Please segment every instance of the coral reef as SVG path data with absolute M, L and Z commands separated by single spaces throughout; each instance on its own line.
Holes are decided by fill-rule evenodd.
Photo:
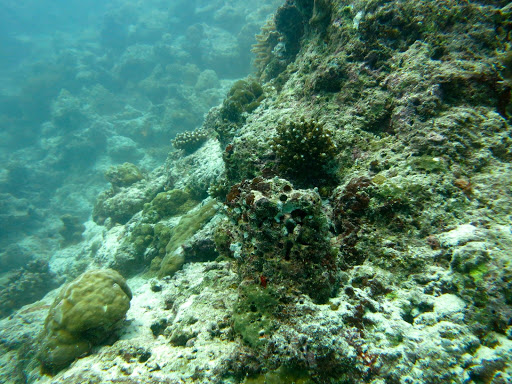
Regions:
M 259 106 L 264 96 L 263 90 L 260 84 L 254 80 L 239 80 L 233 85 L 228 93 L 221 109 L 221 117 L 226 120 L 233 122 L 238 123 L 242 117 L 241 115 L 244 111 L 250 113 Z
M 164 165 L 133 184 L 111 189 L 98 201 L 94 216 L 97 225 L 88 222 L 82 243 L 57 251 L 50 261 L 51 269 L 71 275 L 88 267 L 113 267 L 129 277 L 133 300 L 116 288 L 131 309 L 118 312 L 129 320 L 115 344 L 108 340 L 91 350 L 97 332 L 90 329 L 67 342 L 56 319 L 61 306 L 55 301 L 41 336 L 49 348 L 47 369 L 55 372 L 82 353 L 91 353 L 49 379 L 36 372 L 29 347 L 44 326 L 30 315 L 52 302 L 55 293 L 0 320 L 0 363 L 13 359 L 0 372 L 0 380 L 11 375 L 20 383 L 119 382 L 248 383 L 281 382 L 345 384 L 382 383 L 507 383 L 512 381 L 512 318 L 510 250 L 512 246 L 512 133 L 510 117 L 510 5 L 504 0 L 483 1 L 289 0 L 280 5 L 257 39 L 258 80 L 250 78 L 234 83 L 224 102 L 210 111 L 201 129 L 210 135 L 195 151 L 171 151 Z M 145 95 L 167 126 L 199 118 L 186 104 L 168 100 L 167 72 L 181 72 L 181 82 L 193 93 L 198 88 L 210 90 L 199 78 L 203 67 L 186 62 L 186 55 L 212 49 L 208 61 L 217 65 L 238 55 L 209 45 L 208 38 L 224 36 L 232 49 L 235 41 L 222 32 L 199 23 L 188 28 L 181 44 L 169 44 L 156 34 L 127 31 L 140 45 L 124 55 L 119 71 L 147 63 L 140 53 L 168 59 L 170 67 L 155 68 L 144 81 Z M 139 113 L 143 100 L 118 115 L 150 137 L 159 121 Z M 10 185 L 30 183 L 22 167 L 13 167 Z M 224 2 L 218 18 L 238 19 L 232 4 Z M 83 108 L 64 92 L 60 102 L 69 102 L 78 112 Z M 160 44 L 150 53 L 146 45 L 156 38 Z M 209 14 L 212 2 L 197 11 Z M 64 349 L 51 349 L 62 342 Z M 76 345 L 71 355 L 67 346 Z
M 92 346 L 112 337 L 114 329 L 124 317 L 129 308 L 132 294 L 125 280 L 118 272 L 109 269 L 88 271 L 62 288 L 49 310 L 41 337 L 41 343 L 38 358 L 46 372 L 55 373 L 68 365 L 77 358 L 89 352 Z
M 172 275 L 182 267 L 186 260 L 184 253 L 183 244 L 212 219 L 217 210 L 215 199 L 206 202 L 201 206 L 185 215 L 181 217 L 179 223 L 169 232 L 170 238 L 165 249 L 166 253 L 159 265 L 158 274 L 160 277 Z
M 219 109 L 213 109 L 210 113 L 206 120 L 205 125 L 211 127 L 216 132 L 221 143 L 225 146 L 230 142 L 237 129 L 245 122 L 246 116 L 255 110 L 260 104 L 264 98 L 264 91 L 260 84 L 255 79 L 249 79 L 236 81 L 229 91 L 226 98 Z
M 85 10 L 86 17 L 76 17 L 75 8 L 68 4 L 52 15 L 57 21 L 48 23 L 38 22 L 34 29 L 27 29 L 27 25 L 34 25 L 25 15 L 39 14 L 53 7 L 32 9 L 25 4 L 10 3 L 6 12 L 14 16 L 4 22 L 19 31 L 30 31 L 22 40 L 10 36 L 0 50 L 10 51 L 2 69 L 12 81 L 14 91 L 1 94 L 0 121 L 2 128 L 2 167 L 0 171 L 3 212 L 12 212 L 9 217 L 11 225 L 5 226 L 0 237 L 3 246 L 7 246 L 15 236 L 18 240 L 28 233 L 47 238 L 42 228 L 47 228 L 64 213 L 70 212 L 83 218 L 87 217 L 99 189 L 104 187 L 102 174 L 109 166 L 130 162 L 143 169 L 154 169 L 164 162 L 169 151 L 169 141 L 179 132 L 190 131 L 202 124 L 203 115 L 213 106 L 220 104 L 233 81 L 249 74 L 251 55 L 249 47 L 259 26 L 274 9 L 277 0 L 265 0 L 255 3 L 226 4 L 216 1 L 206 6 L 198 5 L 197 13 L 192 5 L 180 0 L 168 6 L 157 0 L 150 0 L 144 9 L 131 2 L 114 7 L 90 7 Z M 47 39 L 40 52 L 33 55 L 29 47 L 38 38 Z M 41 240 L 41 245 L 50 256 L 58 244 Z M 88 34 L 87 20 L 96 20 L 98 34 Z M 53 33 L 69 27 L 70 40 Z M 25 216 L 19 206 L 24 205 L 32 210 Z
M 225 170 L 225 165 L 223 159 L 221 146 L 218 140 L 210 139 L 205 142 L 203 146 L 195 152 L 184 157 L 178 155 L 170 158 L 167 166 L 168 170 L 167 179 L 167 189 L 181 189 L 190 195 L 192 199 L 200 201 L 206 198 L 208 195 L 207 191 L 211 185 L 217 182 L 224 176 Z
M 286 66 L 294 60 L 301 47 L 301 41 L 309 24 L 318 26 L 319 25 L 325 26 L 326 21 L 329 19 L 329 13 L 325 11 L 329 6 L 328 1 L 296 0 L 286 0 L 285 4 L 278 8 L 272 18 L 268 19 L 266 24 L 262 28 L 260 34 L 256 35 L 257 43 L 253 45 L 252 51 L 256 56 L 254 63 L 259 77 L 267 81 L 275 77 L 285 70 Z
M 264 71 L 269 65 L 273 57 L 273 50 L 279 42 L 279 34 L 275 28 L 275 22 L 273 18 L 270 18 L 262 28 L 260 33 L 255 36 L 257 42 L 252 47 L 252 51 L 255 56 L 254 62 L 258 75 L 261 77 Z M 275 77 L 279 72 L 283 70 L 281 62 L 279 67 L 271 71 L 271 77 Z
M 172 190 L 158 193 L 149 204 L 145 206 L 143 213 L 146 221 L 153 222 L 157 222 L 165 218 L 185 213 L 195 206 L 198 203 L 190 198 L 189 194 L 179 189 L 174 189 Z
M 260 177 L 234 186 L 228 195 L 229 215 L 236 224 L 235 228 L 230 231 L 232 238 L 229 245 L 219 244 L 218 248 L 231 250 L 236 261 L 238 270 L 243 282 L 265 286 L 270 285 L 288 290 L 295 290 L 310 295 L 315 301 L 324 302 L 337 290 L 336 263 L 336 251 L 332 249 L 329 242 L 327 218 L 322 209 L 321 198 L 316 192 L 308 190 L 294 190 L 289 182 L 283 179 L 264 180 Z
M 101 193 L 97 198 L 93 210 L 93 220 L 99 224 L 103 224 L 108 220 L 111 224 L 118 223 L 124 224 L 135 214 L 143 209 L 145 204 L 151 202 L 156 195 L 163 190 L 166 180 L 162 177 L 156 176 L 161 174 L 162 170 L 158 169 L 149 177 L 150 181 L 144 182 L 140 181 L 120 189 L 114 187 Z

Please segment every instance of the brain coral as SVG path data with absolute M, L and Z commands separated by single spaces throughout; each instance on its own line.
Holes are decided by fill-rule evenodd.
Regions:
M 63 287 L 50 308 L 41 337 L 41 348 L 38 356 L 45 372 L 54 373 L 70 364 L 73 360 L 89 352 L 92 346 L 106 339 L 115 328 L 118 322 L 123 319 L 130 306 L 131 292 L 124 278 L 116 271 L 109 269 L 87 271 L 70 283 Z

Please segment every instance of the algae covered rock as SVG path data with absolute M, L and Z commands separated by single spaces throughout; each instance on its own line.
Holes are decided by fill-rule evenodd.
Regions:
M 142 210 L 147 197 L 141 190 L 131 189 L 126 191 L 116 194 L 111 190 L 103 192 L 99 195 L 93 210 L 93 220 L 98 224 L 102 225 L 109 219 L 114 223 L 126 224 L 134 214 Z
M 225 144 L 231 140 L 236 130 L 245 122 L 247 115 L 253 112 L 258 107 L 265 97 L 264 91 L 260 83 L 253 79 L 244 80 L 240 80 L 234 83 L 222 105 L 218 111 L 218 119 L 213 126 L 218 135 L 220 141 Z
M 38 356 L 44 371 L 54 373 L 67 366 L 75 359 L 89 352 L 93 346 L 109 338 L 130 307 L 130 302 L 132 294 L 124 278 L 117 272 L 111 269 L 88 271 L 63 287 L 50 308 L 41 337 L 41 346 Z
M 219 244 L 218 249 L 229 248 L 236 259 L 242 281 L 255 282 L 264 286 L 284 287 L 288 290 L 296 290 L 308 295 L 317 302 L 325 302 L 337 289 L 336 264 L 336 251 L 330 247 L 327 217 L 322 208 L 322 200 L 315 190 L 295 190 L 287 180 L 276 178 L 271 180 L 255 179 L 238 184 L 233 187 L 227 198 L 230 207 L 228 212 L 236 226 L 230 229 L 218 229 L 231 236 L 229 245 Z M 217 235 L 217 240 L 223 236 Z

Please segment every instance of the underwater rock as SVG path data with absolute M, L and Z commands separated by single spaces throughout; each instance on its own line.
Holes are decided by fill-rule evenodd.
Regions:
M 179 222 L 170 232 L 170 238 L 165 249 L 165 255 L 159 265 L 158 275 L 161 277 L 174 275 L 183 265 L 186 261 L 184 253 L 183 244 L 188 240 L 210 221 L 217 211 L 217 205 L 215 200 L 211 199 L 204 202 L 197 207 L 181 217 Z
M 240 61 L 241 54 L 236 36 L 221 28 L 209 26 L 204 29 L 204 35 L 202 39 L 200 39 L 198 46 L 199 47 L 202 61 L 207 67 L 212 69 L 221 76 L 231 76 L 239 74 L 242 72 L 242 68 L 237 65 Z
M 9 193 L 0 193 L 0 225 L 3 229 L 0 234 L 0 238 L 6 237 L 10 233 L 14 233 L 25 228 L 29 228 L 37 224 L 32 221 L 39 221 L 40 217 L 39 216 L 38 211 L 29 199 L 14 196 Z
M 187 191 L 193 200 L 202 200 L 208 197 L 208 191 L 209 187 L 217 182 L 223 177 L 225 170 L 225 165 L 222 156 L 222 149 L 218 140 L 214 139 L 208 139 L 202 146 L 193 153 L 183 157 L 179 157 L 173 160 L 172 164 L 169 164 L 168 183 L 176 189 Z
M 65 89 L 63 89 L 51 107 L 52 121 L 55 125 L 59 129 L 64 133 L 71 131 L 77 131 L 85 125 L 89 120 L 88 114 L 83 111 L 82 102 L 78 97 L 73 95 Z
M 0 270 L 7 271 L 25 266 L 31 259 L 31 252 L 27 249 L 18 244 L 14 243 L 7 246 L 0 253 Z
M 124 81 L 135 82 L 139 81 L 149 76 L 155 65 L 155 60 L 152 46 L 144 44 L 135 44 L 128 47 L 123 53 L 119 60 L 114 67 L 113 71 L 118 77 Z
M 112 136 L 107 139 L 107 151 L 108 155 L 112 158 L 114 162 L 135 162 L 139 160 L 143 157 L 143 153 L 135 141 L 130 138 L 124 136 L 116 135 L 117 136 Z
M 198 77 L 196 82 L 195 87 L 198 91 L 203 91 L 214 88 L 218 88 L 220 84 L 219 79 L 216 72 L 214 70 L 208 69 L 203 71 L 202 71 Z

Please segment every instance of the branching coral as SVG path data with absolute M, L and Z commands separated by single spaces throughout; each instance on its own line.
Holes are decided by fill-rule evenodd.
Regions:
M 272 146 L 279 160 L 279 167 L 282 172 L 289 177 L 300 184 L 309 185 L 316 185 L 328 182 L 333 179 L 334 159 L 336 155 L 336 147 L 331 138 L 330 132 L 325 129 L 323 125 L 313 121 L 306 121 L 302 119 L 298 122 L 291 122 L 287 124 L 281 124 L 277 129 L 277 135 L 273 140 Z
M 263 72 L 272 59 L 272 52 L 280 40 L 280 34 L 276 30 L 274 18 L 270 18 L 261 29 L 261 33 L 256 35 L 256 44 L 254 44 L 251 51 L 255 54 L 254 64 L 258 76 L 261 76 Z
M 193 131 L 182 132 L 184 133 L 178 133 L 175 137 L 171 142 L 174 148 L 183 150 L 187 153 L 191 153 L 195 151 L 207 140 L 208 136 L 207 132 L 201 129 L 197 129 Z

